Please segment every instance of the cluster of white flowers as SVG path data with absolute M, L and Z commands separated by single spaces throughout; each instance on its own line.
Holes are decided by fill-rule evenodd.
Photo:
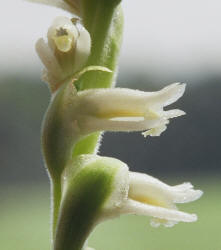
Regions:
M 169 119 L 186 114 L 178 109 L 174 109 L 165 111 L 164 107 L 173 103 L 179 99 L 183 94 L 185 90 L 185 84 L 174 83 L 156 92 L 146 92 L 135 90 L 122 88 L 102 89 L 91 89 L 77 92 L 72 85 L 72 105 L 66 110 L 70 115 L 70 123 L 72 127 L 73 133 L 79 136 L 85 136 L 93 132 L 100 131 L 144 131 L 142 135 L 158 136 L 166 129 Z M 38 41 L 36 46 L 38 54 L 46 67 L 43 79 L 49 83 L 53 91 L 57 90 L 67 77 L 73 77 L 76 72 L 82 69 L 90 53 L 90 36 L 86 29 L 76 19 L 72 20 L 65 17 L 57 17 L 48 31 L 48 44 L 46 44 L 42 38 Z M 117 183 L 125 182 L 124 178 L 128 178 L 128 197 L 127 201 L 121 209 L 118 209 L 118 213 L 134 213 L 153 216 L 158 218 L 153 225 L 157 225 L 161 222 L 168 226 L 174 224 L 178 221 L 192 222 L 196 220 L 196 216 L 187 214 L 177 211 L 174 203 L 178 203 L 189 202 L 199 198 L 203 192 L 193 190 L 191 185 L 187 183 L 173 187 L 167 185 L 145 174 L 131 173 L 129 175 L 125 173 L 120 175 L 120 178 Z

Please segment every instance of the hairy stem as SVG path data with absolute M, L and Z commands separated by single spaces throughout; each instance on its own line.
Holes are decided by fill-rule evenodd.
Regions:
M 123 15 L 121 7 L 119 3 L 121 1 L 101 0 L 82 0 L 82 19 L 86 29 L 89 31 L 91 37 L 92 43 L 91 53 L 87 63 L 88 66 L 93 65 L 97 65 L 106 67 L 113 71 L 112 73 L 93 71 L 85 73 L 77 82 L 78 89 L 81 90 L 92 88 L 107 88 L 113 86 L 117 70 L 118 58 L 121 44 L 123 28 Z M 100 136 L 100 133 L 94 133 L 86 138 L 85 138 L 75 145 L 73 155 L 85 154 L 90 153 L 95 153 Z

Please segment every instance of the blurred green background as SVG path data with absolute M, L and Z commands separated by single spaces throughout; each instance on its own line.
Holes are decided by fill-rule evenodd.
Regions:
M 89 240 L 89 245 L 98 250 L 120 250 L 124 249 L 131 250 L 162 250 L 166 249 L 171 250 L 199 250 L 221 250 L 220 230 L 221 220 L 220 214 L 221 206 L 220 194 L 221 189 L 219 184 L 220 180 L 210 180 L 197 182 L 206 194 L 197 202 L 180 207 L 186 211 L 191 212 L 197 212 L 199 219 L 196 223 L 190 224 L 180 223 L 172 228 L 154 228 L 150 227 L 148 218 L 135 216 L 123 216 L 117 219 L 100 224 L 92 234 Z M 12 188 L 4 192 L 3 199 L 1 203 L 0 216 L 1 225 L 0 234 L 1 249 L 8 250 L 46 250 L 50 249 L 49 244 L 49 197 L 48 187 L 44 186 L 32 187 L 22 186 Z
M 203 197 L 194 203 L 178 206 L 181 210 L 198 214 L 199 220 L 195 223 L 180 223 L 172 228 L 152 228 L 149 224 L 149 218 L 134 216 L 123 216 L 115 220 L 106 222 L 98 226 L 89 239 L 89 245 L 99 250 L 221 250 L 221 180 L 221 128 L 221 53 L 220 12 L 221 4 L 219 0 L 192 1 L 162 0 L 149 1 L 139 0 L 139 4 L 135 1 L 123 1 L 125 15 L 125 32 L 117 86 L 136 88 L 148 91 L 158 90 L 171 82 L 187 82 L 187 88 L 183 97 L 173 106 L 184 110 L 187 115 L 171 121 L 166 131 L 158 138 L 145 138 L 139 133 L 104 133 L 100 154 L 115 157 L 127 163 L 131 170 L 143 172 L 156 177 L 173 186 L 190 180 L 196 188 L 204 191 Z M 49 182 L 43 163 L 40 146 L 40 133 L 43 116 L 48 105 L 50 96 L 46 85 L 40 81 L 40 70 L 42 66 L 36 56 L 33 48 L 36 40 L 45 33 L 53 18 L 64 13 L 44 6 L 30 5 L 18 0 L 5 1 L 0 11 L 0 21 L 4 26 L 1 32 L 0 57 L 0 188 L 0 250 L 49 250 L 50 207 Z

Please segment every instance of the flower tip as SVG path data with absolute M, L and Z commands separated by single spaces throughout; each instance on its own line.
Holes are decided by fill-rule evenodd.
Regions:
M 173 191 L 173 202 L 178 203 L 185 203 L 194 201 L 198 199 L 203 195 L 203 191 L 199 190 L 194 190 L 192 185 L 189 183 L 185 183 L 180 185 L 178 185 L 171 188 L 175 191 Z
M 170 84 L 168 87 L 165 88 L 177 89 L 175 90 L 180 93 L 182 95 L 184 92 L 186 87 L 186 83 L 178 82 Z
M 178 83 L 177 86 L 177 95 L 179 96 L 178 99 L 182 96 L 183 96 L 184 93 L 186 88 L 186 83 Z
M 180 112 L 177 113 L 177 117 L 180 116 L 186 115 L 186 112 L 181 110 L 177 110 Z
M 186 221 L 183 222 L 195 222 L 199 219 L 198 218 L 196 214 L 187 214 L 190 216 L 186 217 Z
M 162 132 L 164 132 L 166 129 L 167 128 L 165 124 L 164 124 L 162 125 L 161 125 L 157 127 L 150 129 L 142 133 L 142 134 L 145 138 L 149 135 L 150 136 L 160 136 Z
M 156 218 L 156 217 L 151 219 L 150 224 L 152 227 L 156 228 L 160 226 L 160 225 L 164 225 L 163 226 L 168 228 L 172 227 L 177 224 L 178 224 L 179 221 L 190 223 L 192 222 L 196 222 L 198 218 L 196 214 L 189 214 L 180 212 L 183 214 L 183 218 L 178 221 L 174 220 L 169 220 Z
M 167 119 L 169 119 L 182 116 L 186 114 L 184 111 L 178 109 L 174 109 L 172 110 L 167 111 L 163 112 L 166 114 L 163 116 Z
M 203 191 L 201 190 L 193 190 L 195 191 L 194 194 L 193 199 L 190 201 L 194 201 L 200 198 L 201 198 L 202 194 L 203 196 Z
M 161 90 L 160 92 L 164 97 L 162 100 L 165 98 L 165 101 L 163 106 L 167 106 L 177 101 L 183 95 L 185 91 L 186 85 L 185 83 L 173 83 L 166 87 Z

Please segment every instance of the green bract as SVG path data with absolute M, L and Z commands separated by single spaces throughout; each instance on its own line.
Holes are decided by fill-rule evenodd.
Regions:
M 116 189 L 116 183 L 117 176 L 123 172 L 127 172 L 127 168 L 125 164 L 118 160 L 112 158 L 100 157 L 93 155 L 82 155 L 71 160 L 67 166 L 62 176 L 62 196 L 61 205 L 55 238 L 54 249 L 59 250 L 65 249 L 68 250 L 81 250 L 89 234 L 101 219 L 103 214 L 108 213 L 111 205 L 112 207 L 111 199 Z M 126 197 L 128 191 L 121 189 L 113 200 L 122 201 L 122 197 Z

